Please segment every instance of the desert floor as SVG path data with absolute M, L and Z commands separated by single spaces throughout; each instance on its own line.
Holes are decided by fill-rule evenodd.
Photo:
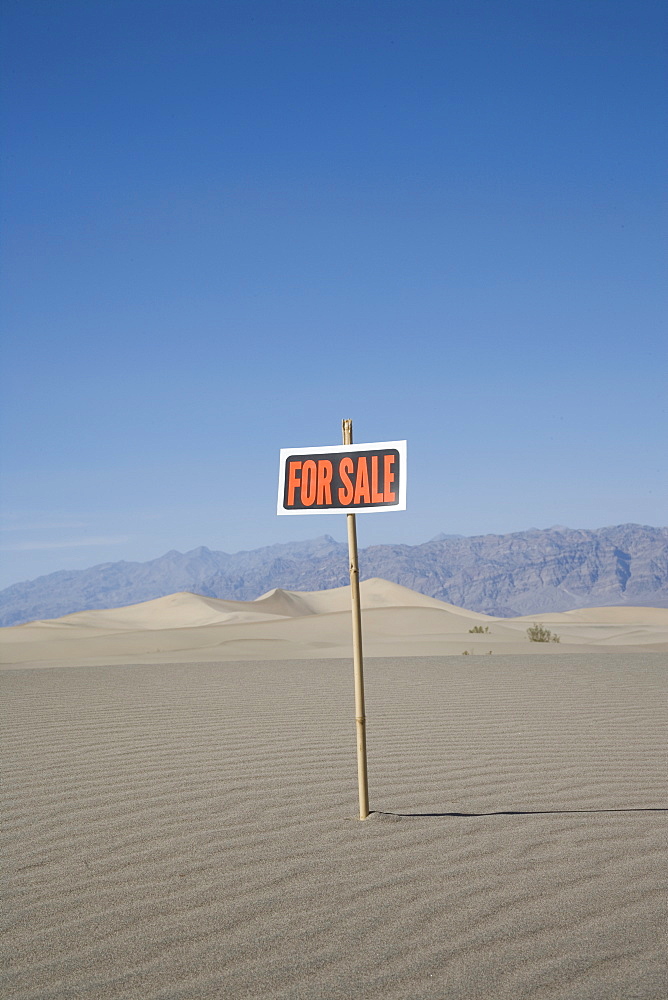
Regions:
M 2 703 L 5 931 L 4 997 L 25 1000 L 184 1000 L 266 998 L 271 1000 L 529 998 L 537 1000 L 665 1000 L 668 795 L 666 791 L 666 654 L 661 652 L 563 651 L 562 655 L 374 656 L 365 661 L 371 817 L 358 821 L 352 671 L 349 659 L 311 658 L 5 669 L 0 676 Z

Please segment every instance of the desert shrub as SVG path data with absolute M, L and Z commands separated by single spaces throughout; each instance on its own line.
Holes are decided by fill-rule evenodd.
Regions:
M 489 633 L 489 627 L 487 626 L 483 627 L 478 625 L 468 630 L 470 634 L 471 633 L 482 634 Z
M 535 642 L 560 642 L 560 637 L 541 624 L 534 623 L 534 625 L 527 629 L 527 635 L 530 641 Z

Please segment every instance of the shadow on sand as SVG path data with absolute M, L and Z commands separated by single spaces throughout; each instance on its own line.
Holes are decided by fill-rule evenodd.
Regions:
M 556 815 L 565 814 L 625 813 L 655 813 L 668 812 L 668 807 L 644 807 L 642 808 L 597 809 L 531 810 L 509 810 L 486 812 L 416 812 L 412 813 L 404 812 L 394 812 L 378 810 L 371 810 L 369 815 L 415 818 L 470 818 L 496 816 Z

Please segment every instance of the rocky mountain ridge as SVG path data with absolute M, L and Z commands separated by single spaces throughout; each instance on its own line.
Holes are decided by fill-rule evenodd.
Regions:
M 443 535 L 419 545 L 374 545 L 360 550 L 361 579 L 380 577 L 464 608 L 503 617 L 586 607 L 618 605 L 668 607 L 668 529 L 629 524 L 597 529 L 539 528 L 507 535 L 461 536 Z M 326 535 L 309 541 L 278 544 L 232 555 L 202 547 L 183 554 L 174 550 L 145 563 L 124 562 L 106 563 L 81 571 L 61 571 L 10 587 L 0 592 L 0 624 L 9 625 L 58 616 L 86 609 L 117 607 L 184 591 L 226 599 L 251 600 L 275 587 L 293 590 L 321 590 L 348 584 L 348 546 Z

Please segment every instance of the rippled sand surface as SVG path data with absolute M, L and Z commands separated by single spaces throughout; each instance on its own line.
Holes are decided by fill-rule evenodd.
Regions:
M 229 998 L 401 1000 L 528 997 L 534 1000 L 663 1000 L 668 994 L 666 967 L 666 655 L 651 653 L 373 658 L 366 663 L 371 818 L 358 821 L 351 664 L 347 660 L 315 659 L 9 670 L 2 673 L 5 933 L 4 996 L 23 1000 L 79 998 L 129 1000 Z

